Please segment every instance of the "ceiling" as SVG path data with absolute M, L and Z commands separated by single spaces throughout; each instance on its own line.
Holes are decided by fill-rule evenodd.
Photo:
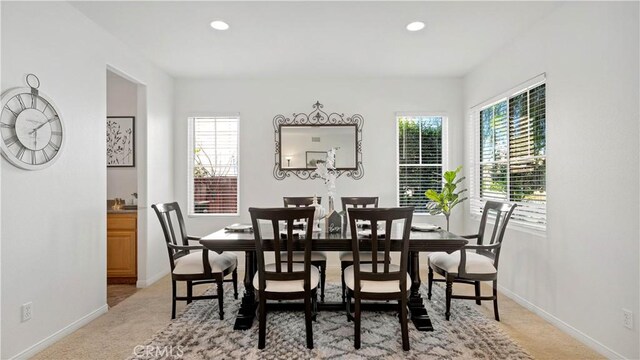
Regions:
M 557 2 L 268 2 L 205 2 L 201 1 L 137 2 L 87 1 L 70 3 L 85 15 L 173 76 L 180 78 L 209 77 L 319 77 L 462 76 L 490 56 L 499 56 L 500 49 L 557 7 Z M 404 26 L 415 20 L 426 22 L 426 29 L 409 33 Z M 231 27 L 226 31 L 215 31 L 209 25 L 212 20 L 225 20 Z

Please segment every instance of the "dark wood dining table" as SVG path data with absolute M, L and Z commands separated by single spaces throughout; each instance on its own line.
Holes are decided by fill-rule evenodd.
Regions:
M 421 281 L 419 273 L 419 252 L 425 252 L 444 251 L 449 253 L 458 250 L 467 244 L 467 240 L 455 234 L 442 230 L 428 232 L 418 231 L 411 231 L 409 247 L 409 258 L 408 271 L 412 280 L 408 305 L 412 321 L 417 329 L 423 331 L 433 331 L 433 327 L 419 290 L 421 285 Z M 239 310 L 237 314 L 234 329 L 239 330 L 251 329 L 256 311 L 256 300 L 252 281 L 257 269 L 255 250 L 255 238 L 253 232 L 235 232 L 222 229 L 201 238 L 200 243 L 208 249 L 216 252 L 229 251 L 245 251 L 245 259 L 244 292 Z M 349 230 L 330 234 L 324 231 L 313 232 L 313 251 L 352 251 L 352 240 Z M 402 234 L 402 225 L 393 225 L 391 239 L 399 239 L 392 242 L 392 251 L 400 250 L 400 241 Z M 318 310 L 330 310 L 337 311 L 346 309 L 342 302 L 318 302 Z M 270 226 L 260 228 L 263 239 L 273 238 L 273 232 Z M 370 250 L 370 244 L 363 238 L 360 247 L 364 251 Z M 372 309 L 395 306 L 394 304 L 371 304 Z M 268 240 L 263 245 L 264 250 L 273 250 Z M 302 242 L 297 242 L 295 250 L 302 250 Z

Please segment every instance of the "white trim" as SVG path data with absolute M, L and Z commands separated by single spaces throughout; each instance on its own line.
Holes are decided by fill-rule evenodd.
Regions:
M 626 359 L 624 356 L 611 349 L 600 342 L 591 337 L 555 316 L 518 295 L 501 285 L 497 285 L 500 292 L 517 303 L 550 323 L 556 327 L 609 359 Z
M 146 279 L 141 279 L 137 280 L 136 285 L 137 288 L 144 288 L 150 286 L 164 277 L 170 273 L 170 271 L 168 270 L 164 270 L 160 272 L 159 272 L 152 276 Z
M 527 224 L 515 221 L 512 217 L 508 224 L 507 231 L 515 231 L 528 234 L 539 237 L 543 238 L 547 238 L 547 229 L 543 230 L 539 228 L 536 228 Z M 481 215 L 470 213 L 470 219 L 479 223 L 481 220 Z M 488 217 L 487 223 L 491 225 L 495 225 L 495 218 Z
M 105 313 L 108 311 L 108 305 L 104 303 L 104 305 L 82 317 L 56 332 L 33 345 L 12 357 L 11 359 L 27 359 L 32 357 L 38 353 L 79 329 Z
M 546 73 L 542 73 L 533 77 L 524 81 L 517 85 L 507 90 L 502 92 L 497 95 L 479 103 L 471 107 L 470 109 L 472 112 L 479 111 L 488 106 L 493 105 L 501 101 L 505 98 L 508 98 L 520 93 L 529 88 L 542 83 L 546 82 Z
M 147 278 L 148 279 L 138 279 L 136 283 L 136 287 L 139 288 L 145 288 L 153 284 L 161 279 L 171 272 L 168 270 L 164 270 L 160 272 L 159 272 L 152 276 Z

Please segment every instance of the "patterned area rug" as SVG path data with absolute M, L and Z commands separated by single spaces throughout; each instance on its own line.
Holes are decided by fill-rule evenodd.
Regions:
M 219 320 L 217 301 L 202 300 L 193 302 L 164 329 L 160 331 L 144 346 L 138 346 L 132 359 L 350 359 L 533 359 L 518 344 L 497 327 L 494 320 L 481 314 L 473 301 L 453 300 L 451 321 L 444 320 L 444 288 L 439 284 L 435 284 L 432 301 L 424 301 L 436 330 L 432 332 L 420 332 L 409 322 L 410 351 L 402 352 L 400 326 L 395 311 L 383 312 L 362 311 L 362 348 L 356 351 L 353 346 L 353 322 L 347 322 L 345 312 L 319 312 L 313 326 L 314 350 L 306 349 L 304 318 L 304 312 L 275 311 L 267 313 L 267 330 L 266 349 L 257 350 L 258 334 L 257 317 L 251 330 L 245 331 L 233 331 L 233 325 L 240 300 L 233 300 L 230 284 L 225 284 L 225 320 Z M 335 284 L 327 284 L 326 301 L 339 301 L 340 287 Z M 426 287 L 421 291 L 426 300 Z

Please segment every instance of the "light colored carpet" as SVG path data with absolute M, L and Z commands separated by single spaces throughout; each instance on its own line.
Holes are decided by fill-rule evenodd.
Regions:
M 170 303 L 171 289 L 170 277 L 166 276 L 148 288 L 142 289 L 112 308 L 104 315 L 36 355 L 34 359 L 72 360 L 99 359 L 119 360 L 130 357 L 138 346 L 147 342 L 158 332 L 166 328 L 171 322 L 170 317 L 171 307 Z M 578 341 L 508 298 L 499 293 L 500 303 L 501 321 L 493 323 L 524 347 L 534 358 L 555 360 L 560 359 L 580 360 L 605 358 Z M 490 301 L 483 301 L 481 306 L 474 305 L 472 301 L 457 300 L 453 302 L 454 311 L 459 301 L 475 307 L 488 319 L 493 321 L 493 310 Z M 340 282 L 340 268 L 328 267 L 327 282 Z M 473 295 L 473 286 L 462 284 L 454 284 L 454 293 Z M 179 284 L 179 294 L 185 294 L 184 284 Z M 421 271 L 421 279 L 428 278 L 424 267 Z M 483 285 L 483 293 L 491 294 L 491 289 Z M 185 302 L 178 302 L 178 310 L 183 311 Z M 206 287 L 194 289 L 194 294 L 200 294 Z M 227 317 L 235 318 L 233 314 L 227 312 Z
M 433 299 L 425 302 L 435 329 L 433 332 L 419 332 L 410 322 L 409 331 L 411 351 L 402 352 L 400 327 L 396 311 L 381 312 L 363 311 L 362 330 L 362 348 L 356 351 L 353 346 L 353 323 L 347 322 L 345 312 L 318 312 L 317 321 L 313 323 L 314 339 L 314 350 L 307 349 L 305 339 L 304 313 L 300 311 L 274 311 L 267 314 L 267 344 L 264 350 L 257 349 L 258 333 L 257 318 L 251 331 L 233 331 L 234 315 L 238 307 L 238 301 L 233 301 L 230 284 L 226 284 L 225 293 L 225 320 L 219 320 L 217 301 L 198 301 L 193 303 L 164 329 L 159 332 L 145 346 L 141 346 L 131 359 L 170 359 L 174 358 L 193 359 L 283 359 L 327 359 L 369 359 L 373 358 L 446 359 L 532 359 L 530 355 L 496 325 L 495 321 L 481 314 L 471 302 L 455 302 L 452 306 L 451 322 L 444 319 L 444 288 L 438 284 L 434 285 Z M 338 301 L 340 288 L 335 284 L 327 284 L 327 301 Z M 423 286 L 422 292 L 424 297 L 427 291 Z

